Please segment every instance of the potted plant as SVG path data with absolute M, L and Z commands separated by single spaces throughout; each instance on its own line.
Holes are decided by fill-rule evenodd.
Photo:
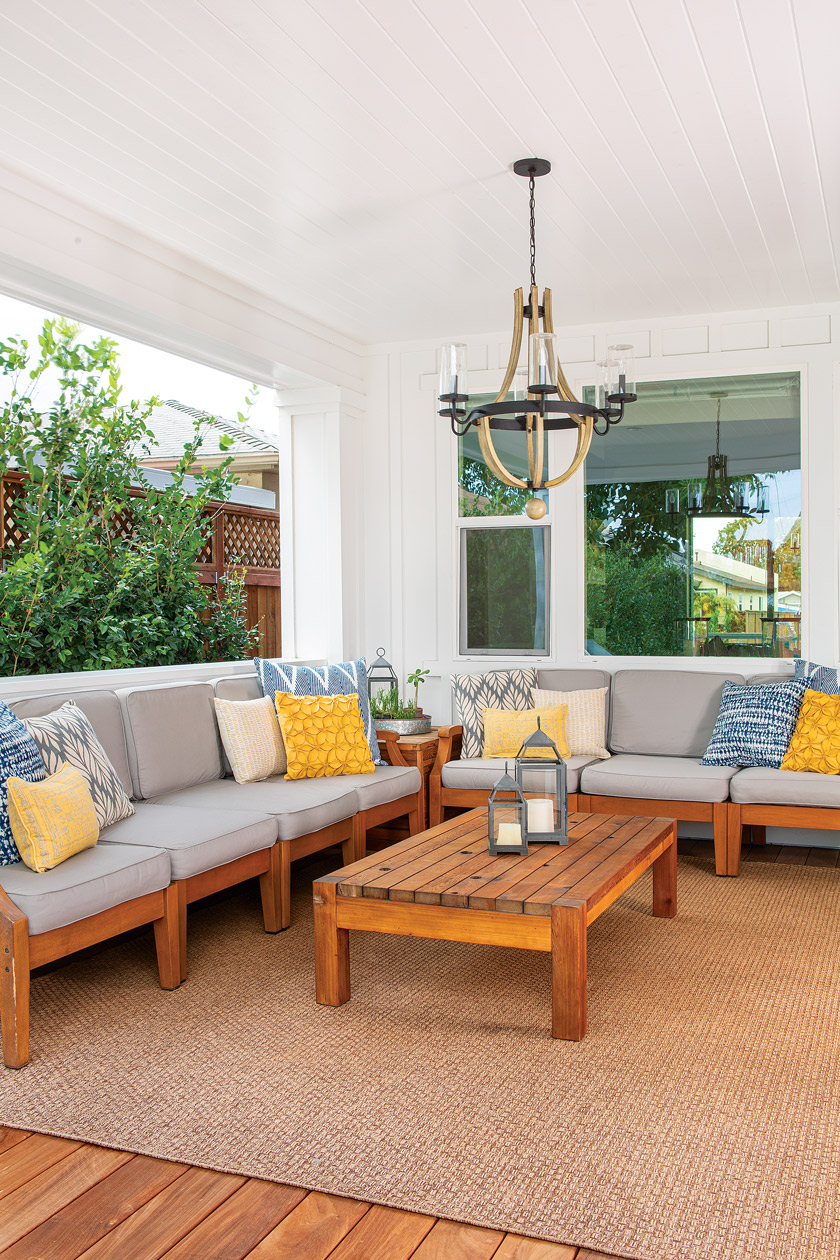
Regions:
M 381 689 L 371 696 L 370 700 L 375 729 L 392 730 L 401 735 L 412 735 L 426 732 L 431 729 L 431 717 L 423 715 L 417 704 L 419 686 L 429 671 L 417 669 L 408 678 L 408 683 L 415 686 L 415 699 L 405 701 L 400 697 L 398 685 L 387 689 Z

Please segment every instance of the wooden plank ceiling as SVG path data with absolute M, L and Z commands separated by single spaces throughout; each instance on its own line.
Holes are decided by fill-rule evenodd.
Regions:
M 834 131 L 840 111 L 840 80 L 833 61 L 840 42 L 840 6 L 822 0 L 239 0 L 17 0 L 0 11 L 0 114 L 5 164 L 348 335 L 366 341 L 432 337 L 507 327 L 511 289 L 527 281 L 527 187 L 508 170 L 514 159 L 534 153 L 551 159 L 555 169 L 538 187 L 538 278 L 556 290 L 555 318 L 565 324 L 829 301 L 840 297 L 837 256 L 840 174 Z

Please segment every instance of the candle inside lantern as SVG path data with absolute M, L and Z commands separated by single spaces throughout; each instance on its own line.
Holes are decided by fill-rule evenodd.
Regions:
M 500 823 L 499 825 L 496 843 L 501 845 L 521 847 L 522 841 L 522 835 L 520 823 Z
M 550 833 L 554 831 L 554 811 L 553 802 L 546 798 L 527 800 L 527 823 L 529 833 Z

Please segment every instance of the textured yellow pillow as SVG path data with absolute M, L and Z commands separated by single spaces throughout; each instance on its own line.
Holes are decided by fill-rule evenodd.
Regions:
M 791 771 L 812 771 L 827 774 L 840 774 L 840 696 L 824 694 L 808 688 L 804 694 L 796 726 L 780 768 Z
M 565 729 L 566 717 L 566 706 L 547 707 L 520 711 L 484 709 L 484 757 L 515 757 L 525 739 L 537 730 L 537 718 L 539 717 L 542 731 L 554 741 L 561 758 L 567 759 L 570 755 Z M 544 755 L 537 751 L 529 750 L 528 756 Z
M 247 701 L 213 700 L 223 745 L 235 779 L 239 783 L 259 781 L 286 771 L 286 757 L 275 706 L 269 696 Z
M 58 771 L 41 782 L 31 783 L 16 777 L 10 777 L 7 783 L 9 819 L 14 840 L 25 864 L 38 873 L 43 873 L 75 854 L 96 844 L 99 836 L 99 827 L 89 786 L 79 770 L 65 761 Z
M 287 760 L 286 780 L 356 774 L 373 773 L 374 766 L 361 715 L 357 694 L 330 696 L 295 696 L 288 693 L 275 692 L 275 703 Z
M 534 688 L 532 692 L 533 705 L 538 708 L 567 705 L 566 732 L 571 756 L 584 755 L 605 759 L 612 756 L 606 747 L 606 699 L 608 687 L 570 691 L 559 691 Z

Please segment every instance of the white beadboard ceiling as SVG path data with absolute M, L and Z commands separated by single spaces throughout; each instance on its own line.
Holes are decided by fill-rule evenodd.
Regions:
M 840 5 L 834 0 L 54 0 L 15 0 L 0 11 L 0 160 L 51 188 L 366 343 L 484 331 L 509 325 L 512 288 L 528 282 L 527 185 L 508 169 L 516 158 L 537 154 L 553 161 L 552 174 L 537 183 L 537 280 L 553 288 L 558 325 L 838 300 Z

